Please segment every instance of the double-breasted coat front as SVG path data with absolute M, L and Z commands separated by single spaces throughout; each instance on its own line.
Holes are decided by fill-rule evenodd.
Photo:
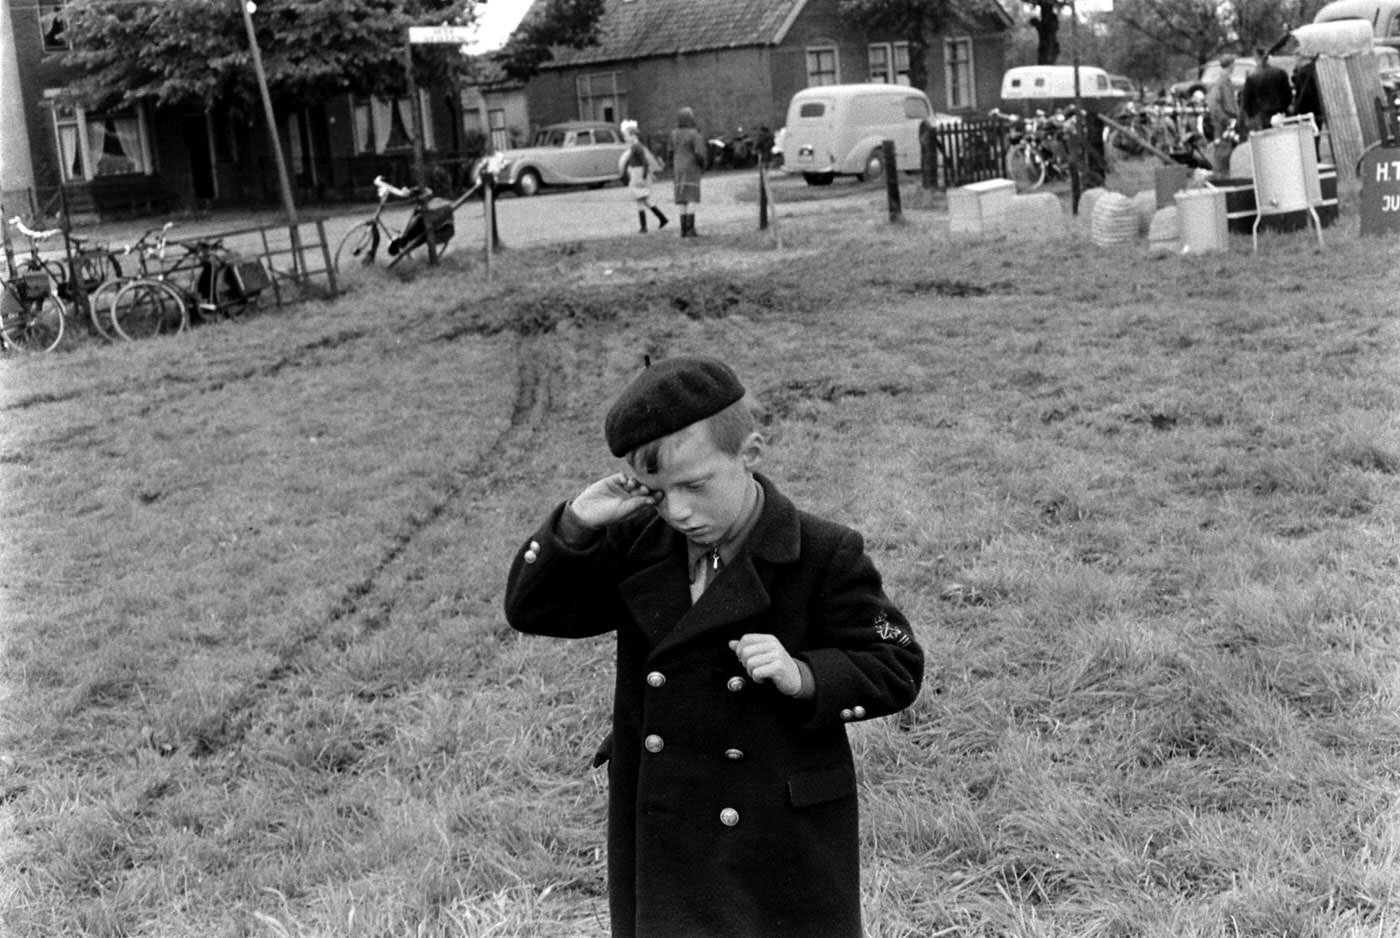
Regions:
M 880 577 L 856 531 L 798 510 L 760 474 L 765 496 L 761 515 L 745 545 L 691 606 L 686 540 L 652 512 L 611 527 L 586 548 L 573 548 L 556 536 L 561 504 L 517 554 L 509 575 L 506 618 L 519 631 L 567 638 L 617 632 L 617 671 L 610 745 L 608 851 L 612 928 L 618 938 L 785 936 L 857 938 L 861 933 L 856 781 L 845 725 L 897 712 L 914 701 L 922 679 L 923 655 L 904 617 L 884 594 Z M 749 678 L 727 643 L 746 633 L 773 633 L 815 676 L 815 696 L 796 700 Z

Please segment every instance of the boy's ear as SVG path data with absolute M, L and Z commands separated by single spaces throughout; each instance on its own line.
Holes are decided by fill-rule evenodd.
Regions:
M 761 434 L 755 431 L 750 433 L 742 443 L 739 452 L 745 469 L 753 470 L 761 463 L 764 453 L 764 439 Z

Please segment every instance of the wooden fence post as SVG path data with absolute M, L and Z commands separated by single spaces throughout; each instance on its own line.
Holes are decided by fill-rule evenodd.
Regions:
M 898 169 L 894 141 L 886 138 L 882 143 L 882 147 L 886 190 L 890 222 L 898 222 L 902 216 L 902 207 L 899 186 Z

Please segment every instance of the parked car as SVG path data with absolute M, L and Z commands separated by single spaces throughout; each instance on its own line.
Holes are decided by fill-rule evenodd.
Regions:
M 618 162 L 627 147 L 618 128 L 606 122 L 575 121 L 544 126 L 539 130 L 530 146 L 505 150 L 479 159 L 472 169 L 473 182 L 478 181 L 488 159 L 495 158 L 500 161 L 495 190 L 512 189 L 522 197 L 535 195 L 544 186 L 602 185 L 619 178 Z
M 800 173 L 810 186 L 829 185 L 837 175 L 855 176 L 859 180 L 880 178 L 884 172 L 883 139 L 894 140 L 897 165 L 910 172 L 920 166 L 919 126 L 924 120 L 940 125 L 961 121 L 958 116 L 934 113 L 928 98 L 922 91 L 905 86 L 879 83 L 816 86 L 796 92 L 790 103 L 785 127 L 780 131 L 783 166 L 788 173 Z

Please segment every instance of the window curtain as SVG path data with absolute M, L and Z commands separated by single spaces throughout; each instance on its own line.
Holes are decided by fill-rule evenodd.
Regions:
M 133 116 L 111 119 L 111 126 L 128 164 L 125 171 L 130 172 L 146 172 L 141 145 L 139 121 Z
M 79 127 L 73 123 L 65 123 L 58 126 L 58 132 L 63 162 L 65 178 L 71 180 L 84 179 L 85 175 L 79 141 Z
M 370 104 L 354 104 L 353 111 L 355 142 L 356 152 L 372 152 L 375 138 Z
M 390 102 L 378 96 L 373 96 L 370 100 L 371 119 L 373 124 L 375 152 L 383 152 L 388 142 L 391 130 L 392 119 L 390 111 L 392 106 Z

